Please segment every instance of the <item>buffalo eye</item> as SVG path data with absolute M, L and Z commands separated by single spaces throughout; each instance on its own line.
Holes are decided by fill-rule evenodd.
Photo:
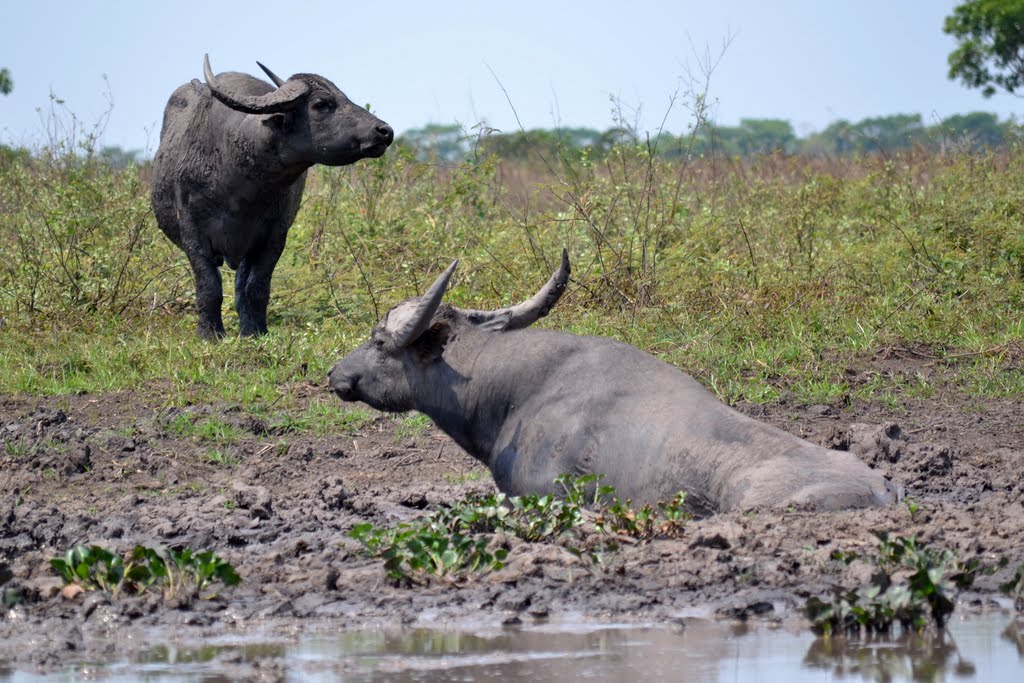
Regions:
M 336 107 L 336 103 L 332 100 L 323 99 L 313 102 L 312 106 L 315 111 L 319 112 L 327 112 L 332 110 Z

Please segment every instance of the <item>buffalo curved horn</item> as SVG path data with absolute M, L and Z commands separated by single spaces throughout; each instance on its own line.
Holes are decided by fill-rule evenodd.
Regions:
M 217 99 L 230 108 L 249 114 L 264 114 L 277 113 L 290 110 L 296 107 L 299 100 L 308 93 L 310 86 L 303 80 L 290 80 L 276 90 L 261 96 L 249 95 L 243 95 L 230 92 L 217 84 L 209 63 L 208 55 L 204 55 L 204 77 L 211 92 Z
M 267 67 L 258 61 L 257 60 L 257 64 L 278 88 L 282 87 L 284 85 L 285 81 L 280 78 Z
M 565 290 L 571 270 L 567 250 L 563 249 L 560 266 L 542 288 L 530 299 L 514 306 L 493 311 L 460 310 L 475 324 L 499 331 L 504 331 L 525 328 L 540 318 L 546 316 L 557 302 Z
M 387 328 L 393 334 L 396 347 L 401 349 L 417 339 L 429 326 L 434 314 L 439 306 L 450 279 L 458 264 L 456 259 L 435 281 L 423 296 L 406 307 L 404 306 L 394 309 L 391 313 Z

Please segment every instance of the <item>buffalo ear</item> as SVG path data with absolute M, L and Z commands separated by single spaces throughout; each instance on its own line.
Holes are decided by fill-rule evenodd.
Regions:
M 269 115 L 263 120 L 263 124 L 275 131 L 281 133 L 288 133 L 292 128 L 294 116 L 291 112 L 282 112 Z
M 414 353 L 417 360 L 422 363 L 428 363 L 440 358 L 451 336 L 452 328 L 451 320 L 441 320 L 433 324 L 410 345 L 410 350 Z
M 512 318 L 512 314 L 510 309 L 505 309 L 491 313 L 476 311 L 469 312 L 467 316 L 468 320 L 475 326 L 480 329 L 491 332 L 502 332 L 506 330 Z

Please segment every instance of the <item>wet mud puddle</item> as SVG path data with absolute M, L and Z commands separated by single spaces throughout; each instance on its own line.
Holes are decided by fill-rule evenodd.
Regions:
M 822 639 L 794 627 L 687 619 L 670 626 L 602 625 L 561 622 L 511 628 L 481 628 L 468 631 L 409 628 L 334 632 L 305 630 L 292 637 L 250 635 L 242 639 L 209 639 L 148 648 L 128 660 L 96 665 L 82 664 L 44 676 L 0 668 L 0 681 L 23 682 L 44 680 L 167 681 L 216 681 L 246 679 L 321 681 L 563 681 L 570 680 L 609 681 L 651 680 L 796 682 L 805 681 L 942 681 L 954 679 L 992 682 L 1024 680 L 1024 622 L 999 612 L 952 622 L 945 637 L 914 637 L 870 640 Z

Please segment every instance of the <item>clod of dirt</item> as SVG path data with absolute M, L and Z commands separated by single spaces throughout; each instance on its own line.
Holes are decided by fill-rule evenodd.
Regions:
M 325 589 L 329 591 L 334 591 L 338 589 L 338 581 L 340 574 L 338 570 L 332 567 L 326 571 L 324 583 Z
M 704 547 L 722 550 L 728 550 L 731 546 L 730 542 L 723 536 L 719 533 L 715 533 L 709 536 L 705 535 L 700 536 L 691 544 L 690 548 Z
M 73 600 L 83 594 L 84 590 L 80 585 L 73 583 L 64 586 L 60 591 L 60 596 L 66 600 Z
M 88 471 L 92 468 L 91 450 L 88 444 L 81 444 L 75 451 L 71 452 L 66 455 L 62 469 L 65 476 L 70 476 L 83 473 Z
M 719 617 L 744 621 L 753 616 L 758 616 L 774 612 L 774 607 L 772 603 L 765 601 L 757 601 L 744 605 L 734 605 L 717 609 L 715 613 Z
M 114 453 L 119 452 L 133 452 L 137 449 L 137 444 L 134 438 L 117 435 L 113 435 L 107 439 L 106 449 L 110 452 Z
M 235 502 L 239 508 L 249 511 L 253 517 L 260 519 L 269 519 L 272 515 L 272 497 L 266 488 L 262 486 L 249 486 L 236 481 L 232 487 Z
M 874 468 L 882 463 L 897 463 L 903 455 L 906 445 L 906 438 L 899 425 L 893 422 L 888 422 L 881 425 L 854 423 L 845 428 L 838 427 L 831 430 L 823 445 L 832 449 L 849 451 Z
M 315 499 L 323 504 L 324 508 L 328 510 L 337 510 L 342 508 L 346 502 L 347 496 L 340 477 L 335 477 L 325 481 L 321 481 L 315 494 Z
M 911 467 L 914 471 L 929 477 L 945 476 L 953 471 L 953 457 L 950 447 L 944 444 L 926 444 L 916 449 Z

